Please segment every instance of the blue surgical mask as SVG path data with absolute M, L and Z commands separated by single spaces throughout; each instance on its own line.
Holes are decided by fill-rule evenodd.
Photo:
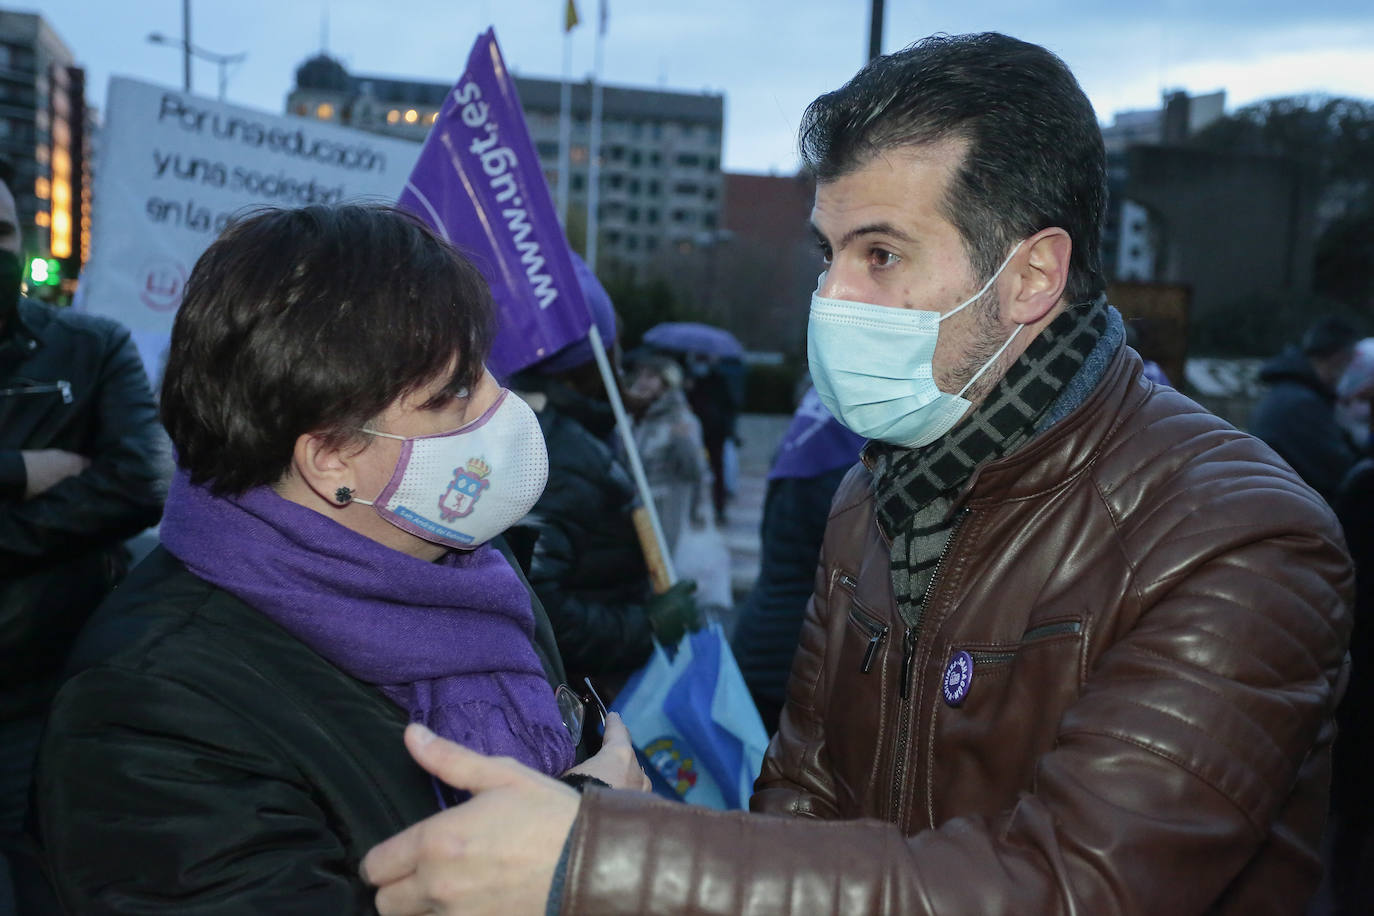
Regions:
M 825 298 L 819 295 L 824 273 L 812 298 L 808 331 L 808 357 L 812 380 L 823 404 L 843 425 L 859 435 L 911 449 L 927 445 L 945 434 L 960 421 L 972 404 L 963 396 L 983 373 L 995 363 L 1021 330 L 1021 324 L 957 394 L 940 391 L 934 379 L 933 361 L 940 324 L 985 295 L 1020 247 L 1019 243 L 983 287 L 949 312 L 907 309 Z

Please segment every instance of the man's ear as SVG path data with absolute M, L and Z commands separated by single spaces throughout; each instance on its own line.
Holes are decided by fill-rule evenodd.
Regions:
M 1071 238 L 1063 228 L 1049 227 L 1026 239 L 1022 250 L 1010 265 L 1013 269 L 1011 294 L 1002 299 L 1004 316 L 1020 325 L 1033 325 L 1047 316 L 1062 299 L 1067 284 L 1072 248 Z
M 297 438 L 292 455 L 292 469 L 299 482 L 330 505 L 339 505 L 335 495 L 341 486 L 356 490 L 357 482 L 353 460 L 359 452 L 355 443 L 333 444 L 317 434 L 307 432 Z

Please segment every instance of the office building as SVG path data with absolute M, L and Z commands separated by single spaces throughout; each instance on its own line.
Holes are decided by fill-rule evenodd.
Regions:
M 600 227 L 599 258 L 638 269 L 670 250 L 683 253 L 715 244 L 719 237 L 722 201 L 721 151 L 724 104 L 723 95 L 604 86 L 599 203 Z M 321 53 L 297 69 L 296 84 L 286 100 L 288 113 L 402 138 L 422 140 L 438 115 L 451 84 L 350 74 L 339 62 Z M 532 139 L 551 190 L 558 184 L 561 82 L 516 75 L 515 80 Z M 588 201 L 591 83 L 583 82 L 572 85 L 568 233 L 576 246 Z
M 58 259 L 61 277 L 69 293 L 89 249 L 90 207 L 89 135 L 93 122 L 85 104 L 84 70 L 75 66 L 72 54 L 49 24 L 39 15 L 0 10 L 0 154 L 14 169 L 13 192 L 24 237 L 24 253 L 30 257 Z
M 1161 270 L 1159 227 L 1153 224 L 1148 210 L 1125 196 L 1130 177 L 1128 151 L 1133 147 L 1180 143 L 1224 115 L 1225 90 L 1193 97 L 1183 92 L 1166 93 L 1160 109 L 1118 112 L 1112 124 L 1101 129 L 1107 156 L 1109 196 L 1102 243 L 1103 267 L 1110 279 L 1125 281 L 1151 281 Z

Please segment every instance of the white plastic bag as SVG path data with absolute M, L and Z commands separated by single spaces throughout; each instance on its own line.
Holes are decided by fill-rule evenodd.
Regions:
M 709 517 L 697 525 L 688 518 L 683 521 L 672 555 L 673 563 L 679 578 L 696 580 L 697 586 L 695 597 L 699 607 L 729 608 L 733 606 L 730 553 L 723 535 Z

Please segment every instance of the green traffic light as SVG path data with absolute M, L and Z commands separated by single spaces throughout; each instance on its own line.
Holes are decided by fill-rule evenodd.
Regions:
M 58 285 L 61 281 L 61 271 L 59 262 L 55 259 L 35 258 L 29 264 L 28 278 L 31 285 Z

